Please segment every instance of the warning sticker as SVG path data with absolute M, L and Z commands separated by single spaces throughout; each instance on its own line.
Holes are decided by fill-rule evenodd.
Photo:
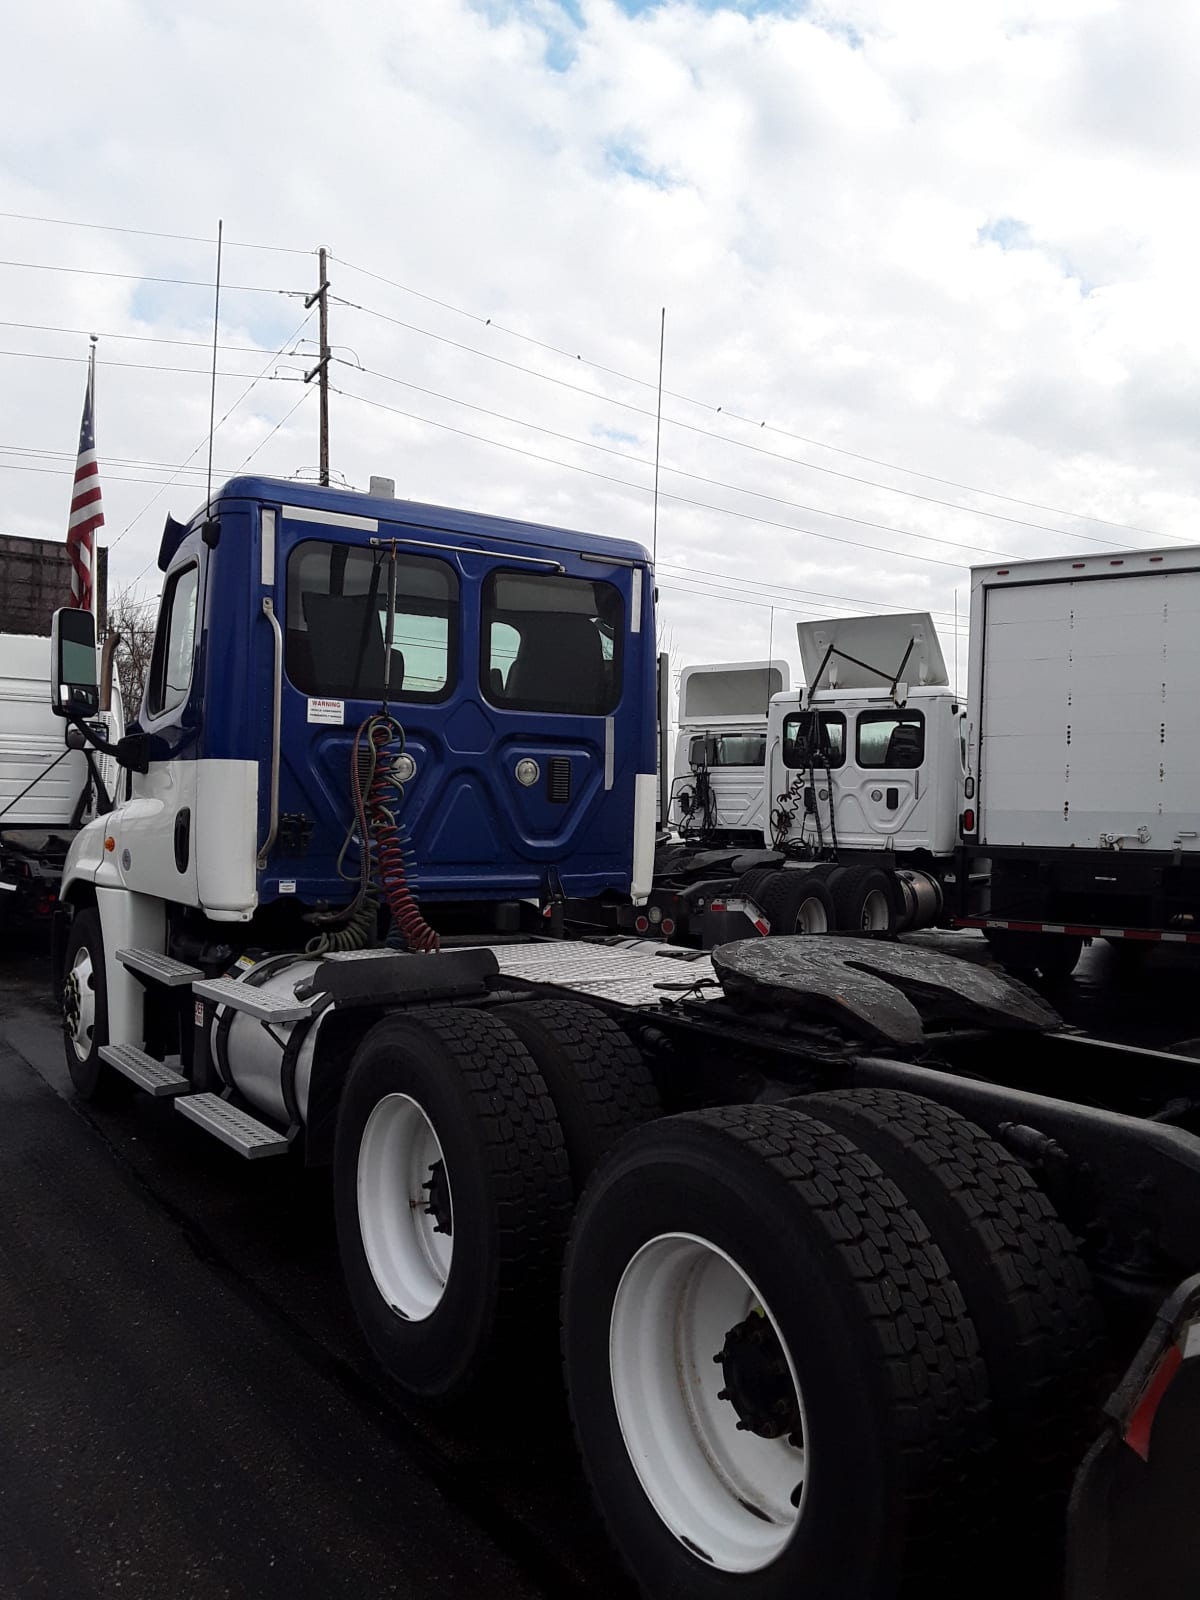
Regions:
M 307 720 L 310 724 L 315 723 L 334 725 L 344 725 L 344 701 L 339 699 L 317 698 L 309 698 L 307 702 Z

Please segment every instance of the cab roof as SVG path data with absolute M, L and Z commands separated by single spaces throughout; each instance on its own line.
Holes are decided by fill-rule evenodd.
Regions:
M 335 526 L 337 517 L 370 523 L 406 526 L 464 535 L 475 541 L 533 545 L 581 555 L 593 554 L 621 562 L 648 565 L 651 558 L 643 544 L 602 533 L 587 533 L 545 524 L 493 516 L 488 514 L 289 480 L 254 476 L 234 477 L 215 492 L 209 504 L 215 513 L 223 502 L 234 500 L 262 501 L 282 506 L 285 517 L 288 506 L 327 514 Z M 202 506 L 191 521 L 206 514 Z

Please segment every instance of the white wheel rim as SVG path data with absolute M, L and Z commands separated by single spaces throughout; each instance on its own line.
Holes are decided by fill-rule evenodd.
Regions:
M 67 1027 L 68 1036 L 79 1062 L 85 1062 L 91 1054 L 95 1022 L 95 971 L 90 950 L 84 945 L 77 952 L 67 977 L 65 987 Z
M 821 935 L 829 932 L 829 924 L 826 909 L 822 902 L 815 895 L 807 898 L 801 903 L 797 919 L 797 932 L 807 935 Z
M 357 1177 L 358 1216 L 365 1255 L 378 1290 L 391 1308 L 406 1320 L 421 1321 L 430 1316 L 441 1302 L 450 1272 L 453 1253 L 453 1233 L 440 1231 L 430 1206 L 434 1170 L 440 1162 L 446 1204 L 453 1229 L 453 1204 L 444 1155 L 432 1123 L 417 1102 L 403 1094 L 388 1094 L 377 1103 L 367 1121 L 360 1144 Z
M 661 1520 L 681 1543 L 716 1569 L 733 1573 L 757 1572 L 777 1559 L 790 1542 L 803 1515 L 808 1479 L 805 1446 L 737 1430 L 738 1415 L 730 1401 L 717 1398 L 726 1380 L 716 1360 L 730 1330 L 757 1310 L 768 1320 L 781 1344 L 799 1409 L 802 1439 L 808 1441 L 803 1405 L 793 1360 L 775 1318 L 750 1278 L 721 1249 L 693 1235 L 667 1233 L 643 1245 L 627 1266 L 614 1298 L 609 1344 L 611 1388 L 626 1448 L 645 1493 Z
M 864 899 L 861 924 L 865 931 L 886 931 L 889 924 L 889 908 L 886 894 L 881 890 L 871 890 Z

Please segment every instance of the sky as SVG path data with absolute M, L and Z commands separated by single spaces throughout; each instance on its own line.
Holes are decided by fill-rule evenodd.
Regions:
M 881 610 L 931 610 L 961 682 L 972 563 L 1173 543 L 1197 538 L 1200 321 L 1196 317 L 1199 8 L 1183 0 L 433 0 L 264 3 L 260 0 L 70 0 L 8 9 L 0 135 L 0 532 L 64 535 L 90 331 L 99 334 L 96 418 L 113 588 L 157 593 L 155 555 L 165 513 L 185 519 L 204 499 L 217 223 L 224 224 L 213 478 L 241 469 L 312 478 L 317 464 L 314 321 L 303 301 L 317 283 L 316 247 L 330 250 L 331 461 L 336 479 L 365 490 L 371 473 L 394 477 L 400 496 L 638 539 L 657 550 L 661 638 L 679 664 L 783 656 L 798 674 L 797 621 Z M 657 519 L 653 492 L 660 332 L 664 382 Z

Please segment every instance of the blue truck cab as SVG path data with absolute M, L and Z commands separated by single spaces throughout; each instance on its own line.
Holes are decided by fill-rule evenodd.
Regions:
M 411 766 L 398 815 L 422 904 L 576 900 L 640 901 L 649 891 L 655 826 L 656 721 L 654 587 L 647 551 L 627 540 L 288 481 L 243 476 L 226 483 L 186 525 L 168 521 L 159 556 L 164 588 L 139 723 L 145 759 L 122 806 L 78 842 L 67 879 L 198 912 L 208 921 L 247 922 L 285 901 L 300 911 L 347 904 L 358 848 L 342 851 L 354 826 L 351 768 L 354 731 L 384 705 L 403 727 Z M 395 593 L 390 679 L 384 683 L 389 584 Z

